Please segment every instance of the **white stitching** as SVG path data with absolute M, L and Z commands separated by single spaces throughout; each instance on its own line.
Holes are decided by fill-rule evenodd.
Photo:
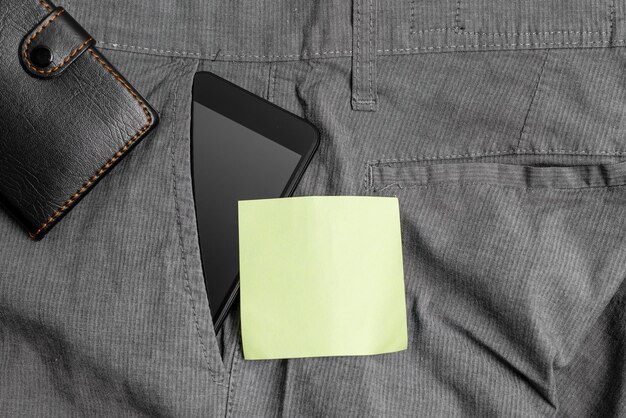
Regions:
M 415 33 L 415 22 L 416 24 L 415 17 L 415 0 L 411 0 L 410 5 L 410 33 Z
M 528 108 L 526 112 L 518 140 L 517 147 L 515 148 L 520 148 L 523 140 L 530 114 L 538 94 L 541 83 L 550 52 L 550 50 L 546 50 L 543 61 L 538 74 L 537 79 L 534 90 L 532 94 Z
M 166 50 L 136 46 L 132 45 L 121 44 L 98 41 L 96 45 L 106 47 L 132 49 L 161 54 L 173 54 L 185 56 L 204 57 L 211 58 L 220 57 L 243 58 L 292 58 L 329 55 L 343 54 L 347 55 L 352 54 L 352 50 L 344 50 L 316 52 L 305 54 L 275 55 L 262 55 L 240 54 L 227 54 L 219 53 L 204 54 L 197 52 L 193 52 L 170 50 Z
M 368 55 L 369 77 L 369 100 L 375 103 L 375 100 L 373 94 L 373 84 L 372 75 L 374 63 L 374 59 L 372 58 L 376 53 L 372 51 L 373 38 L 374 26 L 373 22 L 374 18 L 373 4 L 373 0 L 368 1 L 370 5 L 369 16 L 369 46 Z
M 481 151 L 473 153 L 440 155 L 420 156 L 391 159 L 380 159 L 368 161 L 368 165 L 373 166 L 384 164 L 405 163 L 434 160 L 454 159 L 467 158 L 486 157 L 502 155 L 539 155 L 546 154 L 569 155 L 587 155 L 591 156 L 596 155 L 626 155 L 626 150 L 602 150 L 598 151 L 592 150 L 585 150 L 533 149 L 520 149 L 518 150 L 488 151 Z
M 550 191 L 576 192 L 583 193 L 593 191 L 609 191 L 626 186 L 626 181 L 622 183 L 618 183 L 613 185 L 587 186 L 566 187 L 526 186 L 517 186 L 509 184 L 493 182 L 475 182 L 453 181 L 441 181 L 443 182 L 414 185 L 404 185 L 397 183 L 386 184 L 381 188 L 374 188 L 367 190 L 376 194 L 395 187 L 400 190 L 421 189 L 452 187 L 475 186 L 480 186 L 500 188 L 516 190 L 524 190 L 530 192 L 552 190 Z
M 458 45 L 430 47 L 399 48 L 389 49 L 378 49 L 376 53 L 387 54 L 396 52 L 406 54 L 415 51 L 428 50 L 463 49 L 520 46 L 533 46 L 537 47 L 546 46 L 572 45 L 621 44 L 626 43 L 626 40 L 618 40 L 608 41 L 568 42 L 532 43 L 488 44 L 481 44 Z M 184 51 L 166 50 L 121 44 L 98 41 L 97 45 L 105 49 L 130 49 L 161 54 L 171 54 L 183 56 L 192 56 L 198 58 L 214 58 L 218 56 L 218 53 L 206 54 Z M 257 55 L 235 54 L 219 54 L 220 57 L 233 58 L 255 58 L 259 59 L 264 58 L 302 58 L 323 56 L 330 55 L 340 55 L 347 56 L 351 55 L 353 51 L 349 50 L 326 51 L 303 54 L 277 55 Z
M 613 38 L 615 33 L 616 19 L 615 0 L 612 0 L 610 5 L 609 3 L 609 23 L 610 21 L 609 28 L 609 35 L 610 39 Z
M 459 45 L 428 47 L 399 48 L 395 49 L 387 49 L 376 51 L 382 53 L 398 52 L 403 53 L 408 53 L 412 51 L 429 50 L 459 49 L 482 48 L 492 47 L 531 46 L 537 47 L 546 46 L 582 45 L 609 44 L 612 42 L 608 41 L 569 42 L 554 42 L 544 43 L 540 42 L 534 43 L 523 43 L 501 44 Z M 621 40 L 619 41 L 615 41 L 612 43 L 624 43 L 626 40 Z
M 568 35 L 572 34 L 581 35 L 586 35 L 597 34 L 606 35 L 610 33 L 606 31 L 560 31 L 528 32 L 489 32 L 467 31 L 463 30 L 460 34 L 480 35 L 489 36 L 499 36 L 503 37 L 512 36 L 520 36 L 543 35 Z M 455 28 L 432 28 L 411 32 L 414 34 L 421 34 L 433 32 L 455 32 Z
M 360 0 L 356 0 L 355 3 L 357 17 L 356 22 L 357 27 L 356 40 L 356 63 L 355 74 L 353 82 L 355 91 L 355 101 L 358 102 L 361 100 L 360 97 L 360 79 L 359 75 L 360 71 L 360 62 L 361 54 L 360 50 L 361 32 L 361 21 L 360 4 Z
M 181 259 L 184 278 L 184 286 L 192 312 L 194 326 L 202 354 L 210 374 L 215 383 L 225 387 L 223 381 L 224 377 L 220 370 L 215 368 L 212 361 L 209 358 L 208 351 L 201 332 L 196 308 L 190 283 L 190 277 L 187 262 L 187 253 L 184 246 L 183 239 L 183 228 L 181 219 L 177 177 L 175 151 L 176 140 L 173 140 L 170 149 L 170 153 L 173 195 L 178 233 L 178 243 L 181 254 Z M 178 107 L 175 102 L 173 112 L 175 118 Z M 174 90 L 174 103 L 176 100 L 176 93 Z M 174 139 L 178 137 L 173 135 Z

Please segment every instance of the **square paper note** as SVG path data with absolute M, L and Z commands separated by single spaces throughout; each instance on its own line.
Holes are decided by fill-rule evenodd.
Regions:
M 241 293 L 241 320 L 244 357 L 249 360 L 331 356 L 368 355 L 399 351 L 407 348 L 407 328 L 398 199 L 394 198 L 368 197 L 302 197 L 239 202 L 240 279 Z

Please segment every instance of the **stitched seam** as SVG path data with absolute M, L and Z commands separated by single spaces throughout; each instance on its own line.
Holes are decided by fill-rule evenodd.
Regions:
M 24 57 L 26 61 L 29 68 L 41 74 L 50 74 L 55 72 L 68 64 L 69 61 L 79 52 L 86 47 L 89 43 L 93 41 L 93 38 L 89 38 L 69 55 L 65 58 L 63 62 L 56 66 L 50 69 L 46 70 L 42 70 L 34 66 L 30 61 L 27 55 L 27 52 L 30 42 L 27 44 L 27 48 L 24 52 Z
M 73 195 L 33 234 L 31 236 L 36 237 L 52 223 L 57 218 L 67 210 L 72 204 L 75 201 L 121 157 L 125 154 L 128 149 L 149 129 L 152 123 L 152 117 L 146 105 L 127 83 L 123 80 L 119 74 L 108 65 L 97 53 L 90 49 L 89 51 L 94 58 L 110 73 L 124 86 L 138 103 L 145 114 L 147 119 L 146 123 L 135 135 L 131 137 L 119 151 L 109 160 Z
M 615 0 L 612 0 L 610 4 L 609 5 L 609 42 L 613 41 L 614 35 L 615 37 L 616 15 L 616 11 Z
M 192 312 L 195 330 L 200 344 L 203 357 L 214 380 L 216 382 L 215 374 L 208 357 L 208 351 L 201 334 L 194 300 L 193 299 L 187 265 L 187 259 L 186 252 L 183 245 L 182 230 L 182 222 L 180 218 L 180 211 L 178 203 L 178 197 L 176 175 L 174 168 L 175 161 L 174 152 L 174 140 L 172 143 L 170 154 L 171 153 L 173 173 L 173 187 L 176 210 L 176 219 L 179 230 L 179 245 L 181 253 L 182 262 L 185 281 L 184 285 Z
M 276 92 L 277 76 L 278 67 L 276 64 L 274 67 L 273 77 L 272 92 L 272 101 L 275 101 L 276 96 Z
M 274 100 L 274 92 L 276 81 L 276 69 L 277 65 L 273 63 L 269 63 L 268 75 L 267 92 L 266 96 L 268 101 L 273 102 Z
M 468 182 L 451 180 L 449 181 L 442 181 L 437 183 L 433 183 L 416 185 L 403 185 L 399 183 L 395 183 L 387 184 L 381 188 L 374 188 L 369 191 L 379 193 L 394 187 L 398 188 L 399 190 L 422 189 L 446 187 L 479 186 L 486 186 L 493 187 L 516 190 L 535 191 L 563 191 L 574 192 L 609 191 L 612 189 L 619 188 L 626 186 L 626 181 L 613 185 L 560 187 L 544 186 L 529 187 L 527 186 L 517 186 L 505 183 L 489 182 Z
M 368 63 L 369 67 L 369 99 L 375 102 L 373 95 L 373 85 L 372 74 L 374 62 L 372 58 L 375 54 L 373 46 L 372 48 L 374 27 L 373 22 L 374 18 L 373 5 L 373 0 L 370 0 L 369 3 L 370 3 L 369 37 Z
M 599 34 L 606 35 L 610 33 L 606 31 L 577 31 L 573 30 L 567 31 L 545 31 L 523 32 L 495 32 L 473 31 L 469 31 L 463 30 L 461 34 L 493 36 L 500 36 L 504 37 L 509 36 L 520 36 L 543 35 L 562 35 L 577 34 L 582 35 Z M 455 31 L 456 27 L 450 28 L 446 27 L 444 28 L 436 28 L 424 29 L 412 32 L 415 34 L 422 34 L 434 32 L 442 32 Z
M 183 56 L 192 56 L 195 58 L 199 58 L 214 59 L 218 57 L 231 58 L 254 58 L 258 59 L 265 58 L 297 58 L 318 56 L 331 55 L 348 55 L 352 54 L 353 50 L 340 50 L 316 52 L 301 54 L 277 55 L 264 55 L 242 54 L 225 54 L 221 52 L 207 54 L 203 54 L 199 52 L 169 50 L 150 48 L 139 46 L 99 41 L 96 43 L 100 46 L 116 49 L 135 49 L 140 51 L 151 52 L 157 54 L 171 54 Z
M 521 145 L 523 139 L 529 116 L 533 107 L 541 82 L 544 72 L 546 64 L 548 60 L 549 50 L 547 50 L 544 57 L 537 79 L 536 83 L 523 123 L 518 140 L 517 147 L 515 147 L 519 149 Z
M 626 154 L 626 150 L 603 150 L 599 151 L 579 150 L 567 150 L 549 149 L 545 150 L 539 149 L 519 149 L 517 150 L 493 151 L 482 151 L 474 153 L 440 155 L 422 156 L 410 157 L 398 159 L 386 159 L 372 160 L 368 161 L 369 166 L 374 166 L 409 163 L 422 161 L 441 160 L 469 158 L 498 156 L 551 155 L 549 154 L 560 155 L 565 155 L 610 156 L 618 156 Z
M 360 0 L 356 0 L 355 3 L 356 7 L 357 21 L 356 48 L 356 65 L 354 78 L 353 82 L 355 91 L 354 94 L 356 102 L 360 101 L 360 80 L 359 76 L 360 64 L 360 57 L 361 53 L 360 51 L 361 29 Z
M 191 287 L 191 281 L 189 271 L 187 253 L 183 236 L 183 222 L 181 216 L 181 206 L 178 189 L 176 151 L 177 142 L 173 140 L 170 147 L 171 173 L 173 189 L 172 193 L 175 212 L 178 235 L 178 240 L 183 267 L 184 281 L 184 289 L 187 293 L 188 297 L 188 301 L 192 312 L 196 336 L 211 379 L 219 386 L 225 387 L 227 386 L 223 383 L 224 375 L 219 369 L 219 363 L 216 365 L 211 360 L 209 356 L 209 352 L 203 338 L 196 308 L 196 304 Z M 179 109 L 178 100 L 178 90 L 181 83 L 177 80 L 170 94 L 170 98 L 173 98 L 173 120 L 176 120 Z M 175 137 L 176 124 L 172 123 L 171 136 Z M 219 355 L 217 361 L 226 364 Z M 198 71 L 198 65 L 196 63 L 194 72 Z M 184 69 L 180 65 L 179 69 Z
M 23 50 L 23 56 L 26 63 L 30 69 L 40 74 L 48 75 L 53 73 L 67 65 L 70 60 L 74 57 L 91 42 L 93 41 L 92 36 L 82 44 L 71 52 L 60 64 L 50 69 L 44 70 L 40 69 L 33 65 L 29 58 L 28 54 L 31 45 L 42 32 L 61 15 L 66 12 L 63 8 L 54 15 L 31 36 L 26 43 Z
M 563 31 L 559 30 L 553 31 L 516 32 L 496 32 L 474 31 L 468 31 L 456 26 L 458 23 L 460 26 L 460 18 L 455 17 L 455 27 L 433 28 L 411 32 L 414 34 L 422 34 L 436 32 L 448 32 L 452 31 L 458 34 L 463 35 L 495 36 L 505 37 L 516 36 L 550 35 L 567 35 L 571 34 L 588 35 L 597 34 L 606 35 L 611 33 L 608 31 L 585 31 L 567 30 Z
M 610 41 L 589 41 L 585 42 L 548 42 L 526 43 L 496 44 L 480 44 L 458 45 L 427 47 L 400 48 L 396 49 L 387 49 L 376 51 L 382 53 L 398 52 L 401 53 L 410 53 L 411 51 L 430 50 L 459 49 L 484 48 L 491 47 L 516 47 L 532 46 L 536 47 L 547 46 L 557 46 L 580 45 L 584 46 L 587 45 L 594 45 L 601 44 L 608 45 Z M 624 43 L 626 40 L 619 40 L 612 43 Z
M 215 383 L 221 384 L 222 380 L 221 376 L 217 377 L 218 371 L 213 368 L 209 359 L 207 348 L 201 333 L 195 303 L 191 289 L 189 274 L 187 264 L 187 257 L 183 242 L 182 231 L 182 221 L 180 215 L 180 207 L 178 201 L 178 191 L 176 177 L 175 155 L 174 152 L 175 141 L 172 141 L 172 145 L 170 148 L 172 172 L 174 202 L 176 213 L 176 220 L 178 228 L 178 237 L 179 245 L 183 267 L 184 281 L 185 290 L 188 296 L 188 300 L 192 311 L 194 325 L 199 344 L 200 344 L 202 355 L 212 378 Z
M 360 189 L 364 191 L 373 190 L 373 169 L 374 165 L 371 161 L 367 161 L 365 165 L 365 174 L 361 183 Z
M 47 4 L 48 3 L 44 1 L 46 0 L 39 0 L 39 3 L 49 12 L 53 11 L 52 10 L 51 7 Z
M 367 52 L 369 56 L 365 58 L 367 62 L 368 78 L 368 86 L 367 99 L 362 99 L 360 93 L 361 87 L 360 70 L 361 50 L 360 46 L 361 34 L 361 25 L 360 0 L 356 0 L 357 26 L 356 51 L 356 65 L 353 83 L 355 87 L 354 102 L 360 105 L 367 105 L 369 109 L 373 109 L 376 101 L 373 97 L 373 69 L 374 63 L 372 56 L 377 52 L 374 52 L 373 43 L 374 21 L 373 0 L 369 0 L 368 45 Z
M 410 33 L 416 33 L 415 30 L 416 29 L 415 24 L 416 24 L 415 19 L 415 0 L 411 0 L 410 3 Z
M 605 31 L 577 31 L 573 30 L 569 31 L 547 31 L 539 32 L 541 31 L 529 32 L 492 32 L 470 31 L 463 30 L 462 34 L 505 37 L 514 36 L 526 36 L 549 35 L 568 35 L 572 34 L 579 35 L 592 35 L 594 34 L 605 35 L 608 33 Z M 453 29 L 447 28 L 442 28 L 445 30 L 451 30 Z
M 237 387 L 237 383 L 236 379 L 238 370 L 238 358 L 237 353 L 239 352 L 240 342 L 240 338 L 236 338 L 232 356 L 231 361 L 231 368 L 228 387 L 225 416 L 226 417 L 232 416 L 233 410 L 234 410 L 235 398 Z
M 455 18 L 455 25 L 454 29 L 455 33 L 459 33 L 461 29 L 460 24 L 460 14 L 461 2 L 462 1 L 458 0 L 457 3 Z
M 379 49 L 375 52 L 382 54 L 398 53 L 401 54 L 409 54 L 414 51 L 429 50 L 464 49 L 498 47 L 533 46 L 537 47 L 550 46 L 563 46 L 578 45 L 583 48 L 587 45 L 592 48 L 593 45 L 624 44 L 626 40 L 616 40 L 612 41 L 554 42 L 519 43 L 501 44 L 477 44 L 457 45 L 430 47 L 396 48 L 392 49 Z M 103 49 L 122 50 L 136 50 L 147 54 L 166 55 L 170 54 L 184 56 L 188 56 L 200 59 L 213 59 L 217 57 L 217 54 L 204 54 L 196 52 L 156 49 L 132 45 L 112 43 L 109 42 L 97 41 L 97 45 Z M 274 59 L 313 59 L 317 57 L 325 57 L 329 55 L 333 55 L 337 57 L 348 57 L 354 53 L 350 50 L 339 50 L 335 51 L 327 51 L 304 54 L 278 55 L 258 55 L 236 54 L 227 54 L 219 53 L 219 57 L 238 59 L 261 59 L 265 58 Z M 606 34 L 606 32 L 587 32 L 590 34 Z M 574 33 L 585 33 L 583 32 L 571 32 Z

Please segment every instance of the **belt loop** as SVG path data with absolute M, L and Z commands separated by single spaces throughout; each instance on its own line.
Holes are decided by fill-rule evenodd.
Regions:
M 351 102 L 353 110 L 368 111 L 375 111 L 377 106 L 376 71 L 376 59 L 377 51 L 376 40 L 377 36 L 376 31 L 376 13 L 377 7 L 376 0 L 353 0 L 353 26 L 352 71 L 352 93 Z

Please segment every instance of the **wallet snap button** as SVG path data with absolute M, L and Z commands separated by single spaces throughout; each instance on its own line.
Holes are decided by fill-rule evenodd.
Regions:
M 52 62 L 53 58 L 53 53 L 48 47 L 40 45 L 36 47 L 32 50 L 30 54 L 30 58 L 33 64 L 37 67 L 41 68 L 45 68 L 49 66 Z

